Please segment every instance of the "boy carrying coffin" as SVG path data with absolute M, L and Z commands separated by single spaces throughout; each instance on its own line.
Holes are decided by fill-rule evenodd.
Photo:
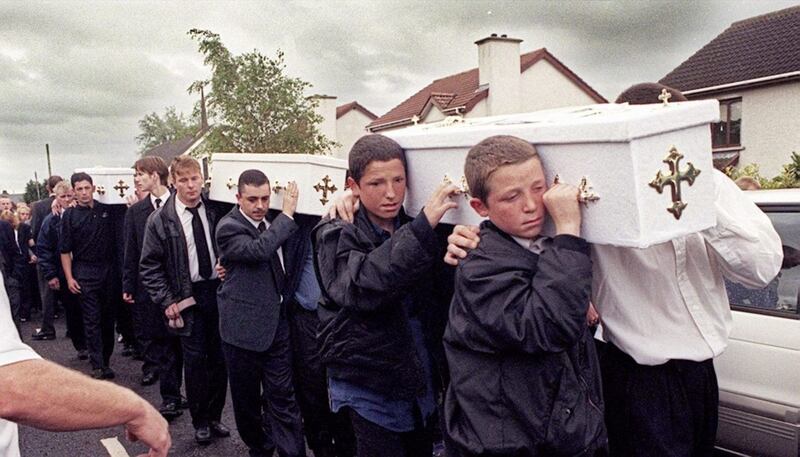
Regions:
M 321 322 L 319 338 L 321 361 L 327 367 L 330 402 L 333 411 L 346 410 L 352 422 L 359 457 L 411 457 L 430 456 L 432 448 L 432 419 L 436 406 L 434 400 L 431 352 L 436 343 L 427 315 L 433 307 L 433 271 L 440 262 L 441 249 L 434 228 L 446 212 L 457 205 L 448 198 L 458 190 L 454 185 L 442 185 L 434 193 L 423 210 L 414 218 L 407 216 L 402 207 L 406 189 L 406 164 L 404 152 L 396 142 L 381 135 L 368 135 L 358 140 L 350 151 L 348 184 L 360 204 L 352 224 L 336 219 L 324 218 L 312 233 L 315 255 L 315 265 L 323 297 L 318 310 Z
M 585 322 L 591 293 L 592 271 L 589 244 L 580 237 L 581 214 L 575 186 L 557 183 L 548 190 L 542 165 L 534 146 L 514 136 L 493 136 L 471 148 L 465 161 L 465 174 L 472 196 L 470 204 L 486 221 L 480 226 L 480 245 L 459 262 L 455 280 L 455 290 L 444 340 L 451 378 L 445 402 L 446 430 L 457 448 L 453 454 L 464 456 L 563 456 L 592 455 L 606 443 L 599 369 L 592 337 Z M 553 239 L 539 235 L 548 213 L 557 227 Z

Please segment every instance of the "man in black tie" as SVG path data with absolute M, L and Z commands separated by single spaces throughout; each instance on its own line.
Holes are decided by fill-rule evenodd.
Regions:
M 125 218 L 125 249 L 123 273 L 123 300 L 132 307 L 133 327 L 142 349 L 143 362 L 141 384 L 147 386 L 159 381 L 162 400 L 160 411 L 168 421 L 181 415 L 180 404 L 180 389 L 182 381 L 182 354 L 179 337 L 169 333 L 165 324 L 165 317 L 160 306 L 151 300 L 139 278 L 139 262 L 141 255 L 146 223 L 149 216 L 166 202 L 171 194 L 166 186 L 169 171 L 165 162 L 158 156 L 149 156 L 138 159 L 134 165 L 134 184 L 143 197 L 128 209 Z
M 175 196 L 149 217 L 145 231 L 140 266 L 141 281 L 152 301 L 161 307 L 172 331 L 180 335 L 184 358 L 186 391 L 195 432 L 195 440 L 201 444 L 210 444 L 212 436 L 221 437 L 229 436 L 230 432 L 220 421 L 227 388 L 227 375 L 220 341 L 216 289 L 219 284 L 218 274 L 213 267 L 217 258 L 216 247 L 212 237 L 217 223 L 217 212 L 201 195 L 203 180 L 199 163 L 189 156 L 178 156 L 171 162 L 171 174 L 176 190 Z
M 300 412 L 293 389 L 289 329 L 283 295 L 286 285 L 281 246 L 298 228 L 293 218 L 297 203 L 298 191 L 295 182 L 289 182 L 283 196 L 282 212 L 269 222 L 265 219 L 270 203 L 270 186 L 267 177 L 260 170 L 245 170 L 239 178 L 237 198 L 239 204 L 219 222 L 216 237 L 226 277 L 218 292 L 220 315 L 220 331 L 230 378 L 231 391 L 236 422 L 241 438 L 249 448 L 251 457 L 268 457 L 274 454 L 273 442 L 282 457 L 306 456 Z M 267 412 L 272 436 L 266 434 L 263 426 L 262 409 Z

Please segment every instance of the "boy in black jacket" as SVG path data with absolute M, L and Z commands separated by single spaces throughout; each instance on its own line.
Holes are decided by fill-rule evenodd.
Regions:
M 405 153 L 395 141 L 380 135 L 368 135 L 358 140 L 350 151 L 348 184 L 361 204 L 352 224 L 336 219 L 323 219 L 312 234 L 315 252 L 315 264 L 323 297 L 318 313 L 321 321 L 319 338 L 321 361 L 327 368 L 331 409 L 348 411 L 353 424 L 358 457 L 415 457 L 432 455 L 431 417 L 435 409 L 432 376 L 431 350 L 434 343 L 426 314 L 431 307 L 432 272 L 441 252 L 434 229 L 446 211 L 457 205 L 448 198 L 458 189 L 451 185 L 442 185 L 432 196 L 423 210 L 413 219 L 404 213 L 402 207 L 406 186 Z
M 533 145 L 515 137 L 497 136 L 486 139 L 468 151 L 464 172 L 472 195 L 470 205 L 482 216 L 490 219 L 481 225 L 480 244 L 458 265 L 454 294 L 444 341 L 451 377 L 445 404 L 446 430 L 456 445 L 455 456 L 567 456 L 592 455 L 606 443 L 599 373 L 592 337 L 585 324 L 591 289 L 591 263 L 588 244 L 580 236 L 581 215 L 575 186 L 556 184 L 548 190 L 541 162 Z M 548 212 L 555 223 L 556 234 L 552 239 L 539 235 Z

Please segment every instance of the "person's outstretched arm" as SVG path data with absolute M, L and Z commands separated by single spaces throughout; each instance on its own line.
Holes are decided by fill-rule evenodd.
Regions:
M 33 359 L 0 366 L 0 417 L 22 424 L 51 431 L 68 431 L 125 425 L 127 436 L 132 440 L 140 440 L 151 448 L 147 456 L 156 457 L 166 456 L 172 444 L 166 420 L 145 400 L 130 390 L 109 382 L 93 380 L 79 373 L 45 360 Z

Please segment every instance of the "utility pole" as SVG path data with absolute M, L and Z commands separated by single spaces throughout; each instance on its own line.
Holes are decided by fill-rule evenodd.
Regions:
M 38 180 L 38 172 L 35 171 L 34 174 L 34 181 L 36 185 L 35 188 L 36 189 L 37 201 L 41 199 L 40 186 L 40 184 Z
M 46 144 L 46 152 L 48 171 L 48 176 L 52 176 L 52 173 L 50 155 L 49 144 Z

